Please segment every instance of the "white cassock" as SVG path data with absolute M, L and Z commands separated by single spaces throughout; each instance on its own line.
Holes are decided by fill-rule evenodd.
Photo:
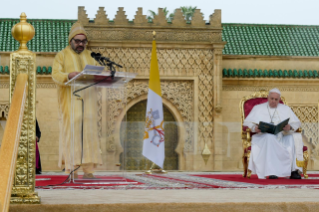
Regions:
M 298 164 L 303 163 L 303 147 L 302 138 L 300 133 L 294 133 L 301 125 L 300 121 L 291 109 L 290 107 L 282 104 L 278 104 L 277 108 L 270 108 L 267 102 L 255 106 L 244 121 L 243 125 L 249 127 L 255 133 L 256 122 L 257 124 L 261 121 L 270 123 L 272 121 L 275 125 L 290 117 L 289 123 L 293 130 L 291 130 L 287 133 L 281 132 L 276 135 L 265 133 L 259 133 L 252 136 L 251 148 L 251 152 L 248 169 L 257 174 L 259 179 L 264 179 L 268 176 L 273 175 L 280 177 L 287 177 L 291 175 L 291 172 L 299 169 L 302 173 L 302 168 L 297 166 L 297 161 L 298 159 Z

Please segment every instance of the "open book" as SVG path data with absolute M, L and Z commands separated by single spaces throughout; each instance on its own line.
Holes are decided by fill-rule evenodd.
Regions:
M 265 132 L 273 134 L 276 134 L 284 130 L 282 129 L 288 124 L 289 120 L 289 118 L 285 120 L 276 125 L 275 125 L 271 123 L 263 122 L 261 121 L 258 126 L 258 127 L 261 131 L 262 132 L 264 133 Z

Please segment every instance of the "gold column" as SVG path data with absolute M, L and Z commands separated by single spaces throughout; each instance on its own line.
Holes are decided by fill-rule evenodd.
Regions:
M 25 13 L 21 13 L 20 22 L 13 26 L 12 31 L 12 35 L 16 40 L 20 42 L 20 46 L 18 50 L 10 54 L 10 104 L 16 82 L 17 74 L 24 73 L 28 75 L 28 95 L 26 101 L 20 139 L 16 169 L 10 203 L 21 204 L 36 204 L 40 203 L 40 198 L 35 191 L 35 149 L 36 151 L 35 142 L 35 121 L 36 119 L 35 114 L 36 110 L 35 106 L 36 96 L 36 54 L 28 50 L 26 44 L 34 37 L 35 31 L 33 26 L 27 22 L 26 15 Z

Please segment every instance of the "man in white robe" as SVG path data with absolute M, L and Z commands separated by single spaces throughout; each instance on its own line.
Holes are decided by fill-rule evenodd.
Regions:
M 302 172 L 303 156 L 303 146 L 301 134 L 295 132 L 301 125 L 299 120 L 290 107 L 279 103 L 280 99 L 280 91 L 276 88 L 269 91 L 268 102 L 260 104 L 255 106 L 246 118 L 243 125 L 248 127 L 256 134 L 252 136 L 251 151 L 248 169 L 257 174 L 259 179 L 266 179 L 267 175 L 271 179 L 276 179 L 279 177 L 290 177 L 292 179 L 302 179 L 298 171 Z M 277 124 L 287 119 L 289 117 L 289 122 L 283 129 L 283 131 L 275 135 L 268 133 L 261 133 L 261 131 L 258 127 L 259 122 L 261 121 L 269 123 Z

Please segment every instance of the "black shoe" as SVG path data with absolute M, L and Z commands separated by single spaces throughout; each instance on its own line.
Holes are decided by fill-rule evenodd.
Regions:
M 271 175 L 270 174 L 269 179 L 277 179 L 279 178 L 275 175 Z
M 41 171 L 37 170 L 36 169 L 36 174 L 42 174 Z
M 290 179 L 301 179 L 301 176 L 298 172 L 298 170 L 294 171 L 292 171 L 291 174 Z

